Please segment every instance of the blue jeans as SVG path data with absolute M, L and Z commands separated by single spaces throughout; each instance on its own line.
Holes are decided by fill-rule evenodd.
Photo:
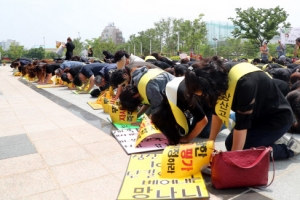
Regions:
M 280 129 L 274 130 L 262 130 L 258 128 L 252 128 L 247 130 L 247 134 L 244 149 L 248 149 L 254 147 L 258 147 L 263 146 L 267 147 L 271 146 L 273 148 L 273 152 L 274 160 L 286 159 L 294 156 L 294 152 L 288 149 L 286 145 L 284 144 L 274 144 L 277 140 L 283 136 L 289 129 L 291 125 L 287 124 L 289 125 L 286 125 Z M 225 144 L 227 150 L 230 151 L 232 147 L 233 139 L 233 129 L 226 139 Z

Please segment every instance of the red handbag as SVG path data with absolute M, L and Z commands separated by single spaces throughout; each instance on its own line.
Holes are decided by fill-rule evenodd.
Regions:
M 231 151 L 226 152 L 218 151 L 214 151 L 212 155 L 211 170 L 211 177 L 213 186 L 217 189 L 235 188 L 242 187 L 256 187 L 261 186 L 268 187 L 273 182 L 275 175 L 275 168 L 273 156 L 273 152 L 271 147 L 259 147 L 245 150 Z M 270 160 L 270 153 L 272 158 L 273 164 L 273 179 L 268 186 L 268 175 Z

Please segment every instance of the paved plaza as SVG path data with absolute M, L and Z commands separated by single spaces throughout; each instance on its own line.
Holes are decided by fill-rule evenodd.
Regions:
M 7 65 L 0 67 L 0 199 L 34 199 L 41 200 L 52 199 L 56 200 L 67 199 L 73 200 L 94 199 L 108 200 L 116 199 L 130 158 L 111 135 L 111 130 L 116 130 L 107 120 L 108 115 L 101 110 L 93 110 L 86 101 L 94 101 L 89 94 L 75 95 L 65 87 L 40 89 L 20 78 L 12 76 L 12 69 Z M 203 175 L 206 180 L 207 188 L 210 193 L 210 199 L 244 199 L 266 200 L 271 199 L 283 199 L 296 200 L 300 199 L 300 193 L 298 187 L 300 183 L 300 156 L 296 156 L 290 159 L 282 161 L 276 161 L 276 175 L 273 185 L 263 190 L 246 188 L 227 190 L 215 190 L 211 185 L 209 176 Z M 224 140 L 229 132 L 225 130 L 219 135 L 215 145 L 216 149 L 225 150 Z M 269 172 L 270 180 L 273 172 L 271 168 Z M 300 138 L 297 134 L 295 138 Z M 197 141 L 202 140 L 197 137 Z

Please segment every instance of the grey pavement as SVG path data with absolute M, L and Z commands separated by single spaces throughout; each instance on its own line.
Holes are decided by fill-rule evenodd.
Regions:
M 65 88 L 57 88 L 37 89 L 31 83 L 27 83 L 12 75 L 10 66 L 0 66 L 0 199 L 106 199 L 116 199 L 125 173 L 129 157 L 110 133 L 114 128 L 107 120 L 108 115 L 101 110 L 93 110 L 86 102 L 97 100 L 86 94 L 77 95 Z M 276 176 L 273 184 L 266 189 L 262 190 L 247 188 L 224 190 L 217 190 L 212 187 L 209 176 L 204 175 L 207 187 L 210 193 L 210 199 L 257 199 L 261 200 L 274 199 L 300 199 L 298 188 L 300 172 L 300 155 L 283 161 L 276 161 Z M 225 150 L 224 141 L 229 131 L 224 130 L 219 135 L 215 144 L 215 149 Z M 270 179 L 273 172 L 271 167 L 269 173 Z M 198 137 L 195 141 L 202 141 Z M 300 139 L 300 135 L 294 136 Z

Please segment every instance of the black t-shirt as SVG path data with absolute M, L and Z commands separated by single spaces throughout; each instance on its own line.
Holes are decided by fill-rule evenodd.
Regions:
M 68 52 L 72 53 L 75 47 L 75 45 L 71 42 L 67 42 L 65 46 L 66 46 L 67 52 Z
M 289 81 L 290 77 L 292 73 L 292 69 L 286 68 L 272 68 L 266 71 L 273 77 L 273 78 L 281 80 L 286 82 L 287 84 Z
M 195 121 L 198 122 L 202 120 L 205 116 L 205 114 L 202 108 L 198 102 L 193 106 L 192 107 L 190 103 L 186 98 L 185 92 L 186 90 L 185 80 L 183 78 L 183 80 L 179 85 L 179 87 L 177 91 L 177 105 L 183 112 L 187 110 L 191 111 L 190 112 L 193 116 Z
M 293 114 L 291 108 L 289 104 L 275 83 L 266 73 L 262 72 L 253 72 L 245 75 L 238 80 L 235 91 L 231 109 L 236 113 L 236 122 L 235 129 L 239 130 L 255 128 L 263 130 L 274 130 L 279 129 L 289 124 L 291 125 L 293 121 Z M 242 114 L 239 112 L 245 112 L 253 110 L 251 114 Z
M 173 66 L 174 65 L 172 61 L 165 57 L 161 57 L 160 60 L 161 61 L 166 63 L 170 65 L 171 66 Z
M 100 70 L 106 65 L 108 64 L 104 63 L 91 63 L 93 64 L 88 64 L 82 67 L 80 71 L 80 73 L 82 73 L 86 78 L 90 78 L 93 74 L 95 76 L 100 75 Z
M 163 69 L 163 70 L 171 67 L 168 63 L 160 61 L 155 60 L 155 61 L 149 63 L 151 63 L 160 68 Z
M 81 70 L 82 66 L 75 66 L 77 67 L 72 67 L 69 71 L 69 72 L 72 76 L 74 80 L 75 76 L 77 76 L 78 75 L 80 70 Z
M 46 73 L 48 74 L 52 73 L 52 75 L 55 75 L 55 73 L 54 73 L 56 69 L 60 68 L 60 64 L 47 64 L 46 67 Z

